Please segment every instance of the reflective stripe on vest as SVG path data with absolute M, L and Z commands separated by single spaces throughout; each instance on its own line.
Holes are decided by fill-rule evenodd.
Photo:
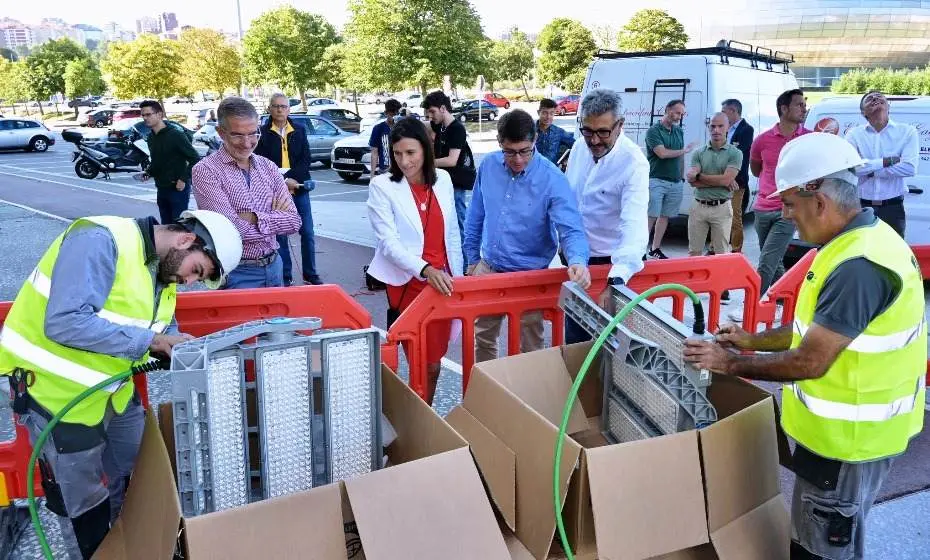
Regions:
M 162 322 L 154 322 L 132 318 L 105 309 L 101 309 L 95 314 L 100 318 L 116 324 L 141 328 L 149 329 L 156 333 L 162 333 L 168 326 Z M 36 268 L 30 275 L 28 280 L 35 290 L 47 300 L 50 298 L 51 279 Z
M 8 326 L 4 326 L 0 335 L 3 345 L 22 358 L 56 375 L 83 386 L 91 387 L 112 377 L 110 376 L 65 359 L 35 345 Z M 122 383 L 118 383 L 113 386 L 105 386 L 102 390 L 109 392 L 115 392 Z
M 831 401 L 805 394 L 797 383 L 790 384 L 794 394 L 803 405 L 812 413 L 823 418 L 856 422 L 878 422 L 888 420 L 897 416 L 913 412 L 921 391 L 926 385 L 926 377 L 921 374 L 914 394 L 899 398 L 890 403 L 884 404 L 864 404 L 856 405 Z
M 883 336 L 860 334 L 847 346 L 847 350 L 863 353 L 880 353 L 902 349 L 914 341 L 919 335 L 925 324 L 924 319 L 913 328 Z M 806 334 L 809 327 L 796 318 L 794 322 L 794 330 L 802 339 Z

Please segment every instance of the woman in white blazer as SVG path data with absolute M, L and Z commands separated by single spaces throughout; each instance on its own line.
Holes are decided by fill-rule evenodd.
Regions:
M 389 172 L 372 178 L 369 188 L 368 214 L 378 242 L 375 255 L 368 269 L 369 274 L 387 284 L 388 312 L 389 323 L 413 301 L 428 285 L 445 295 L 452 295 L 453 277 L 463 275 L 463 257 L 461 251 L 461 236 L 455 211 L 453 186 L 447 171 L 435 168 L 432 145 L 425 124 L 415 119 L 402 119 L 395 124 L 389 137 L 391 160 Z M 441 368 L 440 361 L 447 351 L 451 332 L 451 321 L 432 322 L 427 329 L 427 363 L 428 377 L 427 400 L 431 405 Z

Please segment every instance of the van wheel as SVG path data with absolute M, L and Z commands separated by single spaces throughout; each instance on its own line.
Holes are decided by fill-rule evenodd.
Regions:
M 356 181 L 361 178 L 362 174 L 361 173 L 343 172 L 337 172 L 340 178 L 341 178 L 345 181 L 351 182 Z

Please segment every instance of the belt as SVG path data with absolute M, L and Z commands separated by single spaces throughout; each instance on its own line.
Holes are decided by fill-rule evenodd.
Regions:
M 899 205 L 903 204 L 903 196 L 898 196 L 893 198 L 882 200 L 876 200 L 860 199 L 860 203 L 864 206 L 882 206 Z
M 708 200 L 694 199 L 699 203 L 708 206 L 716 206 L 721 205 L 730 201 L 729 199 L 722 199 Z
M 256 259 L 241 259 L 238 265 L 255 266 L 266 266 L 274 262 L 278 252 L 274 251 L 264 256 Z
M 591 266 L 601 265 L 608 264 L 612 264 L 611 256 L 591 256 L 588 261 L 588 265 Z

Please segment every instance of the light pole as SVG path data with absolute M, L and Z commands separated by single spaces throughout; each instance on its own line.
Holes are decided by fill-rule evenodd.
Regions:
M 238 29 L 238 36 L 240 52 L 244 54 L 243 35 L 240 0 L 236 0 Z M 243 77 L 243 71 L 244 59 L 240 57 L 240 76 L 239 93 L 241 96 L 245 96 Z

